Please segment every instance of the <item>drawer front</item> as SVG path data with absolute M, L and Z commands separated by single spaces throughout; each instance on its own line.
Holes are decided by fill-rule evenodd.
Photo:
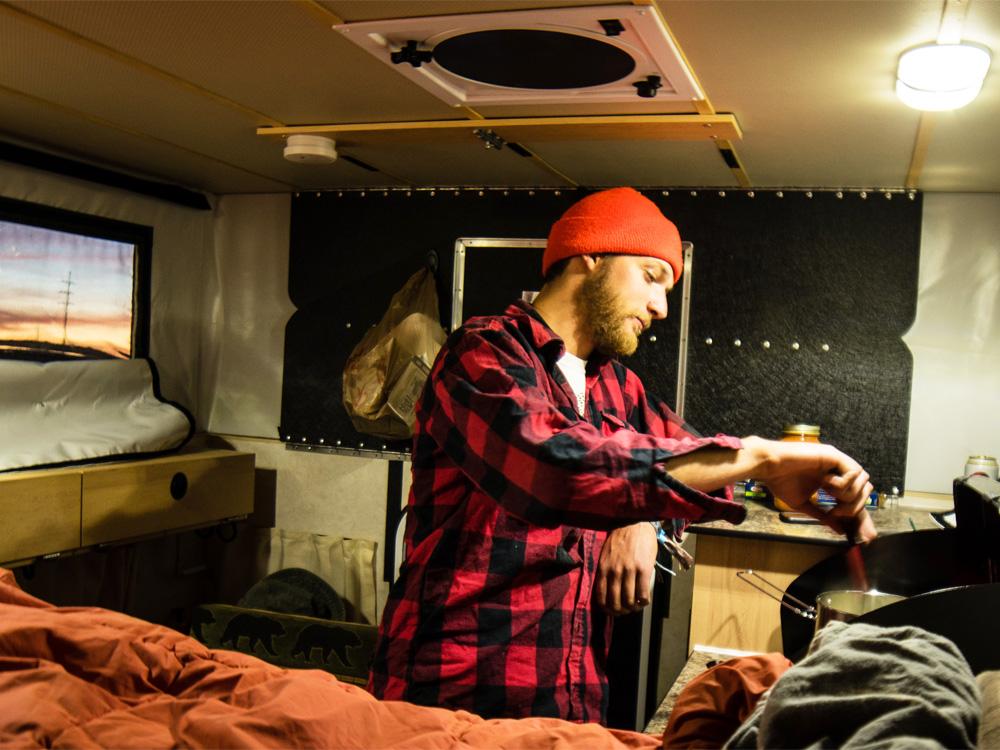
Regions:
M 0 537 L 0 562 L 11 562 L 76 548 L 80 546 L 80 506 L 81 478 L 78 470 L 69 472 L 11 474 L 0 477 L 0 517 L 3 527 Z
M 111 464 L 87 469 L 82 478 L 82 541 L 85 546 L 202 525 L 227 518 L 251 513 L 253 509 L 254 454 L 226 451 L 214 451 L 197 454 L 187 454 L 132 463 Z

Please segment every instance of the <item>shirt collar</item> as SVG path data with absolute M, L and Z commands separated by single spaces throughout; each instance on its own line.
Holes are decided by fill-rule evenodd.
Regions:
M 564 341 L 547 325 L 542 317 L 533 306 L 523 300 L 516 300 L 506 309 L 506 314 L 513 318 L 520 329 L 531 340 L 535 347 L 546 359 L 550 367 L 555 365 L 566 350 Z M 604 366 L 611 358 L 594 351 L 588 359 L 588 371 Z

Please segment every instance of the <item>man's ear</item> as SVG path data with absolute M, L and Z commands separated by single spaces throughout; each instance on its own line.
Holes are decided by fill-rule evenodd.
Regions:
M 598 264 L 601 258 L 599 255 L 583 254 L 579 256 L 584 263 L 585 267 L 588 271 L 593 270 Z

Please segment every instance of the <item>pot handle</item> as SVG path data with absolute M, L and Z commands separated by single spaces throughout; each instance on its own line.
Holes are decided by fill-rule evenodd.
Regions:
M 785 607 L 806 619 L 816 619 L 816 608 L 783 591 L 776 585 L 768 581 L 751 569 L 736 572 L 736 576 L 762 593 L 779 602 L 781 606 Z M 781 597 L 776 596 L 749 579 L 756 578 L 773 589 L 781 593 Z M 799 608 L 785 601 L 785 597 L 799 605 Z

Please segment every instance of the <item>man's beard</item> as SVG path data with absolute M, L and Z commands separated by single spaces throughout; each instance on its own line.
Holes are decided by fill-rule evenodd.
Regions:
M 638 337 L 626 323 L 631 316 L 625 313 L 624 306 L 616 292 L 608 285 L 609 267 L 608 258 L 599 263 L 595 272 L 584 280 L 579 290 L 577 302 L 584 325 L 592 337 L 595 349 L 601 353 L 611 357 L 629 356 L 636 351 L 638 344 Z

